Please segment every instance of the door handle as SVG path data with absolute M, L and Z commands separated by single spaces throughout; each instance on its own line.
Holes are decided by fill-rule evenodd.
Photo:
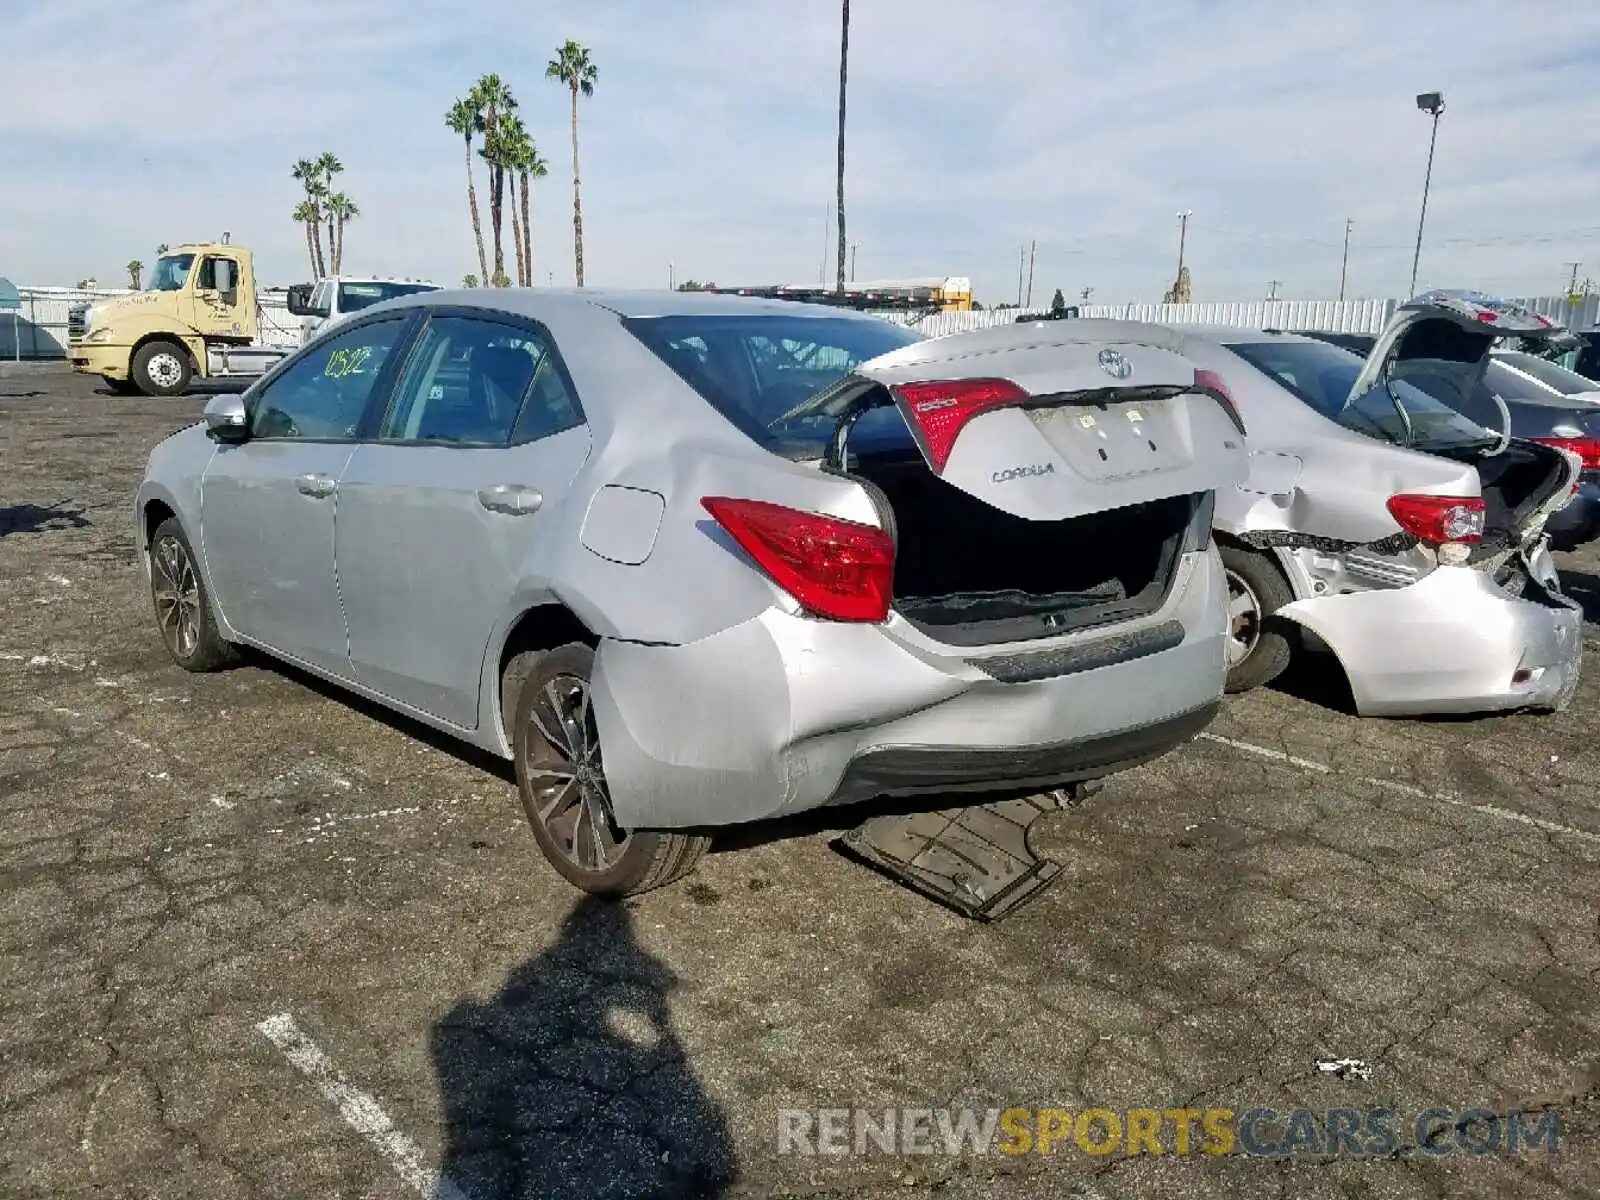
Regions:
M 538 491 L 525 485 L 513 484 L 505 484 L 481 489 L 476 493 L 480 504 L 485 510 L 513 515 L 526 515 L 535 512 L 542 503 L 542 496 Z
M 319 474 L 305 474 L 297 477 L 295 482 L 298 491 L 303 494 L 318 499 L 325 498 L 333 494 L 336 488 L 336 482 L 332 477 Z

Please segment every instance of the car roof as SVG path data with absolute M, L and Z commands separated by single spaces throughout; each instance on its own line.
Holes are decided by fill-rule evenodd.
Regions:
M 1225 345 L 1247 341 L 1269 340 L 1291 342 L 1310 342 L 1319 340 L 1296 332 L 1214 324 L 1178 324 L 1166 326 L 1181 335 L 1193 336 Z
M 736 296 L 713 293 L 648 290 L 497 288 L 444 289 L 397 298 L 369 308 L 366 312 L 415 306 L 459 306 L 511 313 L 537 319 L 576 309 L 601 308 L 623 317 L 692 316 L 727 316 L 780 314 L 795 318 L 832 318 L 881 319 L 849 310 L 788 300 Z

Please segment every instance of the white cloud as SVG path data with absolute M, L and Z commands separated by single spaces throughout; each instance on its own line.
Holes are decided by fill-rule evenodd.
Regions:
M 1412 95 L 1436 87 L 1447 93 L 1423 256 L 1422 283 L 1550 291 L 1574 258 L 1600 278 L 1600 136 L 1590 84 L 1600 57 L 1600 8 L 1455 0 L 1309 5 L 1171 0 L 1155 5 L 1019 0 L 855 0 L 852 29 L 847 208 L 861 276 L 968 274 L 991 301 L 1015 296 L 1018 244 L 1038 239 L 1035 294 L 1095 286 L 1097 299 L 1156 299 L 1175 269 L 1177 210 L 1194 210 L 1187 255 L 1201 296 L 1260 296 L 1274 278 L 1285 295 L 1328 295 L 1337 285 L 1344 220 L 1352 217 L 1351 294 L 1390 294 L 1406 287 L 1429 128 Z M 669 272 L 732 283 L 818 278 L 833 180 L 839 24 L 834 0 L 549 0 L 540 6 L 461 0 L 283 0 L 251 5 L 200 0 L 55 0 L 0 12 L 9 97 L 0 110 L 0 272 L 27 283 L 116 278 L 128 257 L 150 258 L 155 244 L 231 233 L 258 251 L 263 277 L 287 283 L 307 274 L 289 166 L 296 157 L 331 148 L 348 166 L 342 181 L 364 209 L 348 236 L 351 267 L 453 280 L 476 267 L 463 196 L 461 143 L 442 126 L 443 110 L 480 72 L 496 70 L 511 83 L 551 170 L 534 202 L 539 279 L 572 280 L 568 100 L 542 73 L 553 47 L 569 35 L 589 45 L 601 70 L 597 95 L 581 105 L 587 272 L 592 283 L 660 286 Z

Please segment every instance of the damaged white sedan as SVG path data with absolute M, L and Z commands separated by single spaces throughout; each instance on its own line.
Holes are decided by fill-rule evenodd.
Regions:
M 1502 405 L 1482 384 L 1491 348 L 1500 337 L 1558 332 L 1541 319 L 1467 293 L 1434 293 L 1402 306 L 1365 360 L 1333 345 L 1293 334 L 1184 327 L 1180 354 L 1224 378 L 1248 428 L 1251 469 L 1245 484 L 1218 492 L 1215 529 L 1229 578 L 1233 623 L 1228 690 L 1239 692 L 1267 683 L 1285 669 L 1296 646 L 1333 652 L 1342 666 L 1358 713 L 1391 716 L 1526 709 L 1553 711 L 1566 707 L 1577 687 L 1581 652 L 1582 609 L 1562 593 L 1543 530 L 1548 517 L 1568 502 L 1582 466 L 1575 454 L 1509 436 Z

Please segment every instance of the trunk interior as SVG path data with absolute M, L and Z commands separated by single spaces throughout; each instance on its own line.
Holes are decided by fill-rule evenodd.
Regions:
M 1513 441 L 1501 455 L 1464 457 L 1461 461 L 1471 461 L 1478 472 L 1485 506 L 1485 537 L 1473 553 L 1474 561 L 1521 543 L 1521 533 L 1537 510 L 1554 496 L 1564 477 L 1561 454 L 1554 449 L 1525 441 Z
M 1082 517 L 1055 521 L 1034 521 L 1012 516 L 937 478 L 916 452 L 857 458 L 850 474 L 875 486 L 889 507 L 897 543 L 893 606 L 910 622 L 940 641 L 963 646 L 1036 638 L 1141 615 L 1158 609 L 1168 590 L 1187 532 L 1204 497 L 1186 494 Z

